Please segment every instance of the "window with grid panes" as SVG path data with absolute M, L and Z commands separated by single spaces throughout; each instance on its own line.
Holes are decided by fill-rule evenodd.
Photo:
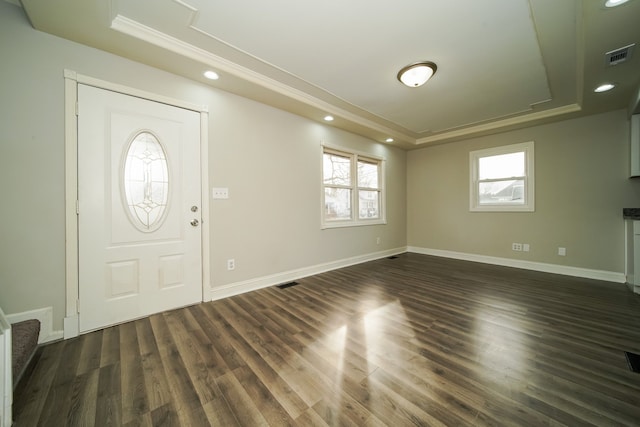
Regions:
M 383 194 L 383 160 L 372 156 L 368 156 L 346 151 L 323 147 L 323 206 L 322 221 L 325 228 L 345 226 L 363 225 L 384 223 Z

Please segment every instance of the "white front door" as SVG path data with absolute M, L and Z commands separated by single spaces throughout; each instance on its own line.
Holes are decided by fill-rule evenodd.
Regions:
M 79 321 L 80 333 L 123 322 L 158 312 L 203 301 L 202 286 L 200 135 L 200 113 L 94 87 L 78 84 L 78 175 Z

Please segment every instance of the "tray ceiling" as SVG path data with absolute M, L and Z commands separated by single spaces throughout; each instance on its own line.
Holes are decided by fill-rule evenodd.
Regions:
M 132 0 L 126 1 L 22 0 L 23 7 L 36 28 L 204 82 L 202 71 L 213 68 L 221 79 L 206 83 L 319 121 L 327 112 L 337 119 L 331 124 L 381 141 L 392 136 L 396 142 L 408 148 L 629 106 L 637 95 L 639 61 L 636 57 L 613 67 L 605 66 L 605 52 L 640 41 L 640 1 L 636 0 L 614 9 L 603 8 L 604 1 L 490 0 L 461 0 L 441 2 L 418 0 L 400 0 L 396 2 L 355 0 L 349 2 L 332 0 L 310 4 L 294 0 L 261 1 L 257 0 Z M 399 68 L 422 59 L 435 62 L 439 68 L 431 80 L 419 88 L 406 88 L 395 78 Z M 608 94 L 593 94 L 592 88 L 604 80 L 615 81 L 619 86 Z

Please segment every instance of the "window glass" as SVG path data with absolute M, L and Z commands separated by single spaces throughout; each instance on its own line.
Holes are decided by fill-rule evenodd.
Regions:
M 164 150 L 158 139 L 151 132 L 140 132 L 129 144 L 125 155 L 122 180 L 127 209 L 134 225 L 141 231 L 153 231 L 162 222 L 168 204 L 169 184 L 168 164 Z
M 358 187 L 374 188 L 378 188 L 378 163 L 373 163 L 366 161 L 358 160 Z
M 507 202 L 523 205 L 524 203 L 524 180 L 504 180 L 506 181 L 483 182 L 479 182 L 479 204 L 484 205 L 499 204 Z
M 379 191 L 369 191 L 359 190 L 359 219 L 375 219 L 379 218 Z
M 325 219 L 330 220 L 347 220 L 351 219 L 351 189 L 325 187 Z
M 325 184 L 348 186 L 351 185 L 351 158 L 329 153 L 324 153 L 323 160 L 323 175 Z
M 516 152 L 507 154 L 484 157 L 479 159 L 479 180 L 513 177 L 519 177 L 524 176 L 525 172 L 524 152 Z

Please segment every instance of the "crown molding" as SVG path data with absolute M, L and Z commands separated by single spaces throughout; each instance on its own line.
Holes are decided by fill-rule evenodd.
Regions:
M 380 133 L 408 141 L 413 145 L 416 141 L 415 137 L 395 130 L 342 108 L 337 107 L 330 103 L 290 86 L 219 56 L 199 47 L 195 46 L 121 15 L 116 15 L 111 24 L 111 29 L 201 63 L 267 89 L 296 101 L 300 102 L 324 112 L 330 112 L 333 116 Z
M 532 113 L 524 115 L 507 118 L 456 130 L 448 131 L 443 133 L 416 139 L 416 145 L 428 144 L 432 143 L 441 142 L 451 139 L 468 137 L 485 132 L 497 131 L 501 129 L 513 126 L 517 126 L 541 120 L 550 119 L 567 114 L 580 112 L 583 108 L 578 104 L 570 104 L 564 106 Z

